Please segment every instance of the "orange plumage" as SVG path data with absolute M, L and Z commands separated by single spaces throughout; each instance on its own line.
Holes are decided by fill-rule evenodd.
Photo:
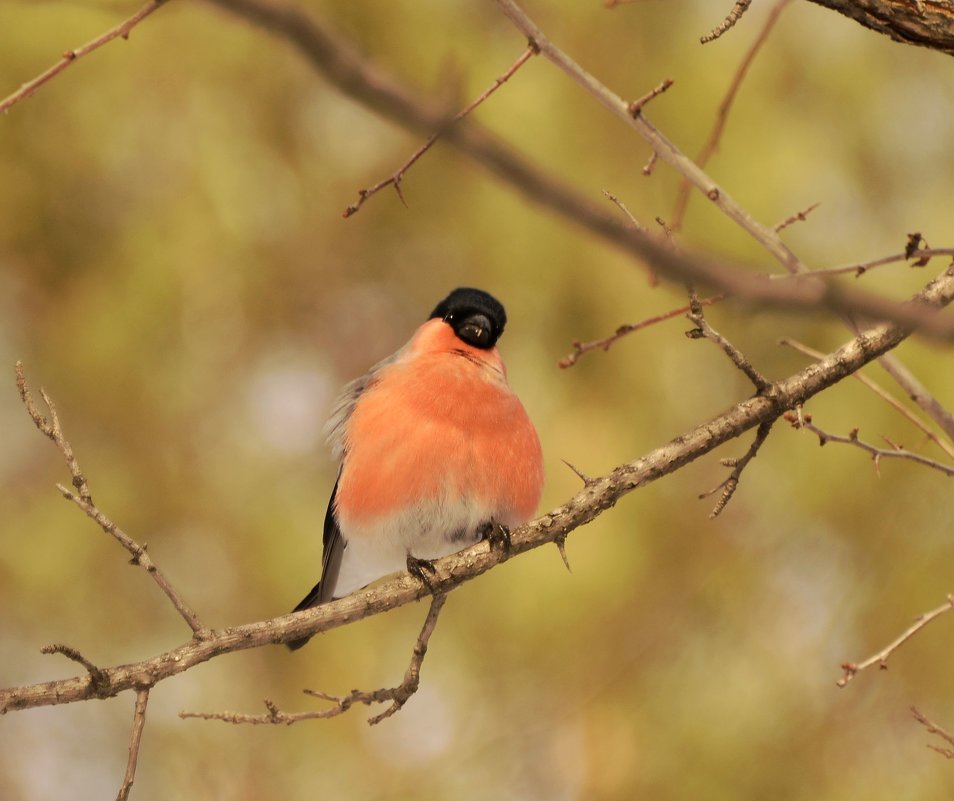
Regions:
M 408 557 L 433 560 L 473 544 L 492 522 L 513 528 L 529 520 L 537 509 L 543 485 L 542 455 L 537 434 L 523 407 L 507 383 L 505 367 L 495 344 L 507 321 L 504 309 L 493 297 L 479 290 L 457 289 L 443 301 L 403 348 L 344 389 L 330 423 L 332 450 L 342 458 L 339 475 L 325 521 L 323 568 L 321 580 L 295 611 L 348 594 L 385 575 L 404 569 Z M 306 640 L 289 644 L 297 648 Z

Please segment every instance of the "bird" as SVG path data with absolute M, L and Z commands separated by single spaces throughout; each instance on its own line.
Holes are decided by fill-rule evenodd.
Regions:
M 407 569 L 426 582 L 430 561 L 462 550 L 483 538 L 509 537 L 509 530 L 531 520 L 538 507 L 545 477 L 540 439 L 522 403 L 508 384 L 506 368 L 496 345 L 508 322 L 504 306 L 483 289 L 458 287 L 441 300 L 404 346 L 343 388 L 326 426 L 329 446 L 340 464 L 324 521 L 322 571 L 318 582 L 293 611 L 298 612 L 348 595 L 385 576 Z M 310 637 L 288 641 L 288 648 L 298 650 Z

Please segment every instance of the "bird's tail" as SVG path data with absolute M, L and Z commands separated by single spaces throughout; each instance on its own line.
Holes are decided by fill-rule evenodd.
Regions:
M 305 610 L 313 607 L 323 602 L 321 598 L 321 582 L 319 581 L 305 597 L 298 604 L 292 611 L 293 613 Z M 290 641 L 286 643 L 287 647 L 293 651 L 297 650 L 305 645 L 311 638 L 310 636 Z

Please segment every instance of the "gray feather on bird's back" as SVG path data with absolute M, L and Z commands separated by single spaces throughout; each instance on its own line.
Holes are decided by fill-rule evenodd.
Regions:
M 400 350 L 377 363 L 365 374 L 345 385 L 335 402 L 328 420 L 325 425 L 326 440 L 334 457 L 340 459 L 344 454 L 347 425 L 362 393 L 376 381 L 377 375 L 382 369 L 399 360 L 404 352 L 403 346 Z

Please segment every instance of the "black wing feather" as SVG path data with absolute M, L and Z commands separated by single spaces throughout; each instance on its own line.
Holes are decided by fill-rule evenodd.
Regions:
M 297 612 L 314 607 L 333 599 L 333 591 L 337 581 L 344 549 L 347 544 L 343 542 L 335 511 L 335 504 L 340 476 L 340 472 L 330 498 L 324 522 L 322 572 L 320 580 L 292 611 Z M 286 645 L 292 650 L 296 650 L 306 644 L 310 637 L 289 641 Z

